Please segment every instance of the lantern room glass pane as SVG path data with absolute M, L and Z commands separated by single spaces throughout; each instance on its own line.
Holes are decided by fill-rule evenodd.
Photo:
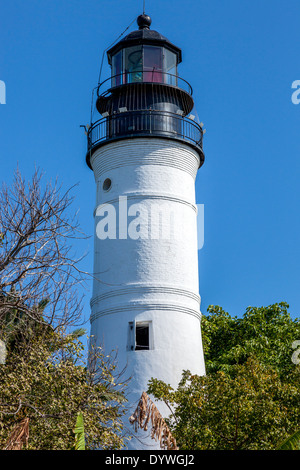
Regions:
M 138 45 L 125 48 L 115 54 L 112 58 L 112 87 L 128 83 L 143 82 L 165 83 L 171 85 L 177 86 L 177 54 L 163 47 L 148 45 Z
M 144 46 L 144 66 L 143 68 L 144 72 L 144 76 L 143 81 L 148 82 L 154 82 L 163 83 L 163 56 L 162 51 L 164 50 L 160 47 Z
M 177 85 L 177 58 L 176 54 L 165 48 L 164 50 L 165 62 L 166 82 L 171 85 Z
M 125 79 L 125 83 L 130 83 L 143 81 L 142 80 L 143 71 L 142 73 L 143 66 L 142 59 L 142 46 L 136 46 L 130 47 L 125 49 L 125 73 L 126 77 Z
M 122 84 L 122 51 L 120 51 L 120 52 L 113 56 L 112 59 L 112 87 L 117 86 Z

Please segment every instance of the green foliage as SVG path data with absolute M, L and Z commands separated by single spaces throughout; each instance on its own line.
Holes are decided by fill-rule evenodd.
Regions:
M 97 367 L 87 370 L 84 355 L 84 347 L 77 337 L 50 329 L 43 333 L 42 342 L 39 334 L 30 336 L 30 343 L 25 343 L 23 349 L 17 348 L 10 351 L 5 364 L 0 366 L 0 448 L 4 448 L 6 442 L 16 423 L 25 417 L 29 418 L 29 450 L 70 450 L 74 448 L 74 416 L 81 412 L 84 419 L 86 444 L 87 449 L 119 449 L 123 445 L 121 416 L 123 416 L 125 403 L 124 392 L 115 377 L 116 364 L 113 359 L 98 347 L 94 352 L 94 361 Z
M 279 446 L 278 450 L 300 450 L 300 430 L 298 431 L 287 439 Z
M 6 312 L 2 316 L 0 323 L 0 337 L 6 345 L 8 351 L 14 351 L 18 350 L 24 352 L 25 345 L 30 343 L 32 338 L 39 336 L 41 341 L 44 334 L 50 335 L 52 328 L 48 323 L 44 321 L 43 314 L 44 310 L 50 302 L 49 299 L 44 299 L 37 304 L 34 309 L 37 314 L 37 318 L 32 318 L 24 313 L 21 309 L 22 302 L 20 302 L 19 308 L 14 308 L 6 309 Z M 13 296 L 15 293 L 14 291 L 10 294 L 0 297 L 0 305 L 5 296 L 5 302 L 9 302 L 11 295 L 13 304 Z
M 75 450 L 85 450 L 85 440 L 84 425 L 83 416 L 82 412 L 78 412 L 75 429 L 74 428 L 75 440 L 75 447 L 74 445 Z
M 292 320 L 287 310 L 289 305 L 283 302 L 265 307 L 248 307 L 243 317 L 239 318 L 231 316 L 218 306 L 212 306 L 208 308 L 209 315 L 203 316 L 202 323 L 206 369 L 208 373 L 220 370 L 229 371 L 232 365 L 242 364 L 250 357 L 255 357 L 264 364 L 274 367 L 282 377 L 293 371 L 294 365 L 291 359 L 293 352 L 292 344 L 294 340 L 300 339 L 300 324 L 298 319 Z
M 300 414 L 299 390 L 300 386 L 300 366 L 291 361 L 293 350 L 292 345 L 295 340 L 300 339 L 299 320 L 292 320 L 287 312 L 288 304 L 283 303 L 259 308 L 248 307 L 243 318 L 232 317 L 219 306 L 210 306 L 208 310 L 209 315 L 203 317 L 202 331 L 207 372 L 206 376 L 200 377 L 185 370 L 176 390 L 156 379 L 152 379 L 149 383 L 148 393 L 167 404 L 171 412 L 167 422 L 181 450 L 205 449 L 222 450 L 260 450 L 277 449 L 280 442 L 299 430 Z M 300 435 L 296 435 L 293 444 Z

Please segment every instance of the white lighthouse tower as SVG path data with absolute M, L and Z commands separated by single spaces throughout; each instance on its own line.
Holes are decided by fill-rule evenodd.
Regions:
M 93 171 L 96 184 L 94 269 L 93 295 L 91 301 L 91 334 L 98 345 L 104 346 L 106 352 L 118 351 L 118 368 L 127 367 L 127 372 L 132 378 L 129 384 L 129 405 L 133 411 L 150 378 L 158 378 L 176 388 L 184 369 L 200 375 L 205 373 L 201 334 L 201 319 L 198 272 L 197 231 L 197 209 L 195 201 L 195 177 L 204 160 L 202 145 L 203 131 L 192 115 L 194 105 L 191 86 L 178 76 L 178 66 L 182 59 L 180 49 L 159 33 L 150 29 L 151 18 L 143 13 L 137 20 L 139 29 L 130 33 L 107 52 L 108 61 L 111 66 L 111 77 L 97 87 L 97 108 L 100 120 L 91 123 L 88 132 L 87 164 Z M 132 440 L 131 448 L 151 449 L 149 439 L 145 444 Z

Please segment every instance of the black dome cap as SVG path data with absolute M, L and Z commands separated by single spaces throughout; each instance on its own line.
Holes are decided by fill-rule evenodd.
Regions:
M 145 14 L 141 14 L 143 15 L 139 15 L 137 19 L 137 23 L 139 27 L 139 29 L 149 29 L 152 22 L 151 17 Z
M 136 45 L 140 45 L 145 44 L 149 45 L 164 46 L 166 47 L 177 55 L 177 63 L 179 64 L 182 60 L 182 53 L 180 48 L 171 43 L 168 39 L 158 32 L 154 30 L 150 30 L 150 26 L 152 22 L 151 17 L 145 14 L 138 15 L 137 22 L 139 29 L 131 32 L 120 41 L 107 51 L 108 61 L 111 65 L 111 57 L 124 47 L 128 47 Z

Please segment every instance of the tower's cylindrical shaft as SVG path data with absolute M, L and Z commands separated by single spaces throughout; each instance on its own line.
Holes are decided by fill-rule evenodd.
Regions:
M 97 188 L 95 216 L 95 240 L 93 296 L 91 302 L 91 334 L 96 342 L 104 347 L 107 352 L 117 351 L 119 370 L 127 365 L 127 374 L 132 376 L 129 386 L 131 412 L 135 407 L 151 376 L 176 387 L 183 371 L 188 369 L 195 374 L 203 375 L 205 371 L 200 326 L 201 319 L 198 271 L 197 232 L 197 208 L 195 202 L 195 179 L 199 164 L 199 154 L 189 145 L 179 141 L 155 137 L 111 141 L 94 151 L 90 161 L 93 169 Z

